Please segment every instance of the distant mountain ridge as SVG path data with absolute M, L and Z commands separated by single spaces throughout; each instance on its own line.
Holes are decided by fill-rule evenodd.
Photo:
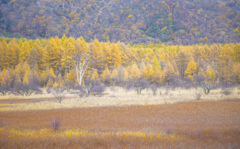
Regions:
M 82 36 L 86 41 L 91 41 L 96 38 L 100 41 L 106 41 L 115 42 L 119 41 L 132 44 L 145 43 L 157 43 L 180 44 L 217 43 L 233 43 L 240 42 L 240 36 L 239 32 L 240 22 L 240 2 L 236 0 L 216 0 L 212 1 L 204 0 L 119 0 L 10 0 L 2 0 L 0 3 L 0 36 L 10 37 L 43 38 L 49 38 L 55 36 L 61 37 L 64 33 L 68 36 L 78 37 Z

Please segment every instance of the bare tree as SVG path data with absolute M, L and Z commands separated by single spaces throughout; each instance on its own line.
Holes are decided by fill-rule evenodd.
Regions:
M 65 88 L 61 87 L 57 87 L 55 88 L 48 88 L 47 91 L 48 93 L 52 93 L 56 99 L 57 99 L 60 104 L 62 101 L 65 97 L 65 92 L 64 94 Z
M 209 84 L 204 84 L 200 87 L 203 89 L 204 93 L 205 95 L 206 93 L 206 95 L 210 93 L 210 91 L 214 88 Z

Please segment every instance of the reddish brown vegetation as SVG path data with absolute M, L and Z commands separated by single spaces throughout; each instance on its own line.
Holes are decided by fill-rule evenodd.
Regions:
M 33 102 L 31 103 L 46 101 L 56 101 L 56 98 L 54 97 L 49 98 L 48 96 L 48 98 L 44 97 L 42 98 L 29 98 L 25 99 L 27 98 L 17 99 L 12 98 L 1 100 L 0 99 L 0 103 L 6 104 L 11 103 L 29 103 Z M 65 98 L 69 98 L 71 97 L 67 97 Z
M 12 147 L 26 146 L 30 146 L 33 148 L 49 148 L 62 146 L 73 147 L 79 147 L 94 148 L 98 147 L 107 148 L 112 148 L 117 147 L 121 148 L 126 146 L 138 148 L 140 143 L 142 148 L 147 146 L 156 147 L 167 147 L 176 147 L 191 148 L 195 146 L 201 148 L 211 147 L 215 148 L 224 147 L 235 148 L 239 147 L 240 137 L 240 103 L 239 99 L 234 101 L 200 102 L 179 103 L 162 105 L 150 106 L 118 107 L 92 108 L 64 109 L 58 110 L 35 111 L 15 112 L 0 112 L 1 127 L 11 128 L 26 129 L 30 128 L 35 129 L 50 128 L 50 121 L 52 116 L 62 120 L 62 124 L 61 129 L 79 129 L 98 132 L 107 131 L 115 132 L 116 131 L 133 131 L 156 132 L 161 132 L 178 134 L 187 138 L 187 139 L 183 141 L 156 140 L 152 139 L 147 140 L 139 138 L 131 138 L 115 137 L 111 138 L 101 137 L 79 137 L 63 139 L 64 138 L 53 138 L 31 139 L 27 141 L 23 139 L 12 139 L 11 141 L 7 139 L 2 139 L 5 135 L 1 134 L 0 144 L 10 148 L 10 142 L 13 142 Z M 44 145 L 40 145 L 45 140 Z

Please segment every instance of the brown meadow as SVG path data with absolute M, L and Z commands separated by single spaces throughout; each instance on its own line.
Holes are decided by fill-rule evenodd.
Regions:
M 0 131 L 0 143 L 1 148 L 239 148 L 240 144 L 240 100 L 229 100 L 227 101 L 215 101 L 193 102 L 187 102 L 149 106 L 132 106 L 80 108 L 31 111 L 5 111 L 0 113 L 0 123 L 2 131 Z M 52 117 L 60 119 L 61 123 L 60 129 L 51 136 L 47 136 L 29 137 L 12 135 L 8 132 L 13 128 L 17 131 L 25 131 L 32 130 L 37 132 L 43 130 L 51 130 L 50 121 Z M 58 136 L 57 134 L 69 130 L 77 131 L 80 130 L 88 132 L 84 135 L 70 136 Z M 157 137 L 157 133 L 162 134 Z

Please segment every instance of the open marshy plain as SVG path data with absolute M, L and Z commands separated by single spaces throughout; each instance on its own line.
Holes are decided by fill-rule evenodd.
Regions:
M 85 99 L 76 99 L 76 97 L 68 97 L 61 103 L 56 102 L 49 94 L 43 97 L 21 98 L 12 99 L 12 97 L 1 99 L 0 126 L 0 148 L 239 148 L 240 144 L 240 101 L 237 99 L 228 99 L 224 96 L 224 100 L 214 100 L 204 99 L 199 101 L 192 100 L 181 101 L 174 99 L 174 94 L 180 91 L 169 91 L 166 95 L 164 90 L 161 96 L 167 96 L 172 95 L 172 101 L 170 98 L 161 102 L 160 94 L 155 97 L 147 98 L 148 92 L 144 92 L 143 95 L 137 95 L 140 101 L 136 102 L 134 98 L 134 94 L 131 96 L 132 102 L 120 104 L 121 99 L 117 99 L 118 92 L 114 91 L 115 95 L 111 94 L 106 94 L 101 97 L 89 97 Z M 84 103 L 88 106 L 76 106 L 77 103 Z M 99 99 L 99 103 L 95 105 L 90 104 Z M 18 103 L 23 107 L 24 105 L 29 108 L 19 108 Z M 46 108 L 37 108 L 40 103 L 39 107 L 46 106 Z M 111 98 L 115 98 L 115 104 L 113 102 Z M 158 97 L 159 103 L 155 103 Z M 105 103 L 109 100 L 109 104 Z M 71 104 L 67 105 L 68 101 Z M 75 98 L 75 106 L 70 105 L 74 105 Z

